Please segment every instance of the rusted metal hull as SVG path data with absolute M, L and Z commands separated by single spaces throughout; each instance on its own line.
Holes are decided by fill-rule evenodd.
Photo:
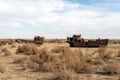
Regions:
M 97 41 L 98 40 L 94 41 L 81 42 L 68 42 L 70 45 L 70 47 L 103 47 L 107 46 L 108 42 L 108 39 L 104 39 Z
M 44 37 L 36 36 L 35 35 L 34 40 L 22 39 L 16 39 L 15 42 L 20 43 L 30 43 L 41 44 L 39 45 L 43 44 L 44 40 Z
M 67 37 L 67 41 L 70 45 L 70 47 L 96 47 L 107 46 L 108 42 L 108 39 L 99 39 L 101 38 L 94 40 L 90 40 L 82 38 L 81 35 L 74 35 L 71 37 Z
M 45 40 L 44 37 L 36 36 L 34 38 L 34 43 L 37 44 L 41 44 L 39 45 L 43 44 L 44 40 Z

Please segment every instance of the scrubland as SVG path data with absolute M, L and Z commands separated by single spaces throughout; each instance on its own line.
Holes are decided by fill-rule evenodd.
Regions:
M 49 41 L 42 44 L 44 45 L 38 45 L 31 43 L 18 43 L 11 40 L 9 41 L 8 39 L 7 41 L 3 40 L 4 41 L 0 42 L 0 80 L 120 80 L 120 46 L 119 42 L 114 42 L 114 40 L 111 41 L 107 47 L 93 48 L 73 48 L 69 47 L 69 44 L 63 41 L 58 41 L 57 39 L 57 42 L 53 41 Z

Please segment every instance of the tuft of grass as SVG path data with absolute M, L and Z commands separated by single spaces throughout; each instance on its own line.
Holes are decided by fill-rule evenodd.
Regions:
M 0 40 L 0 45 L 4 45 L 9 44 L 10 45 L 14 43 L 14 41 L 9 39 L 3 39 L 5 40 Z
M 75 69 L 74 67 L 75 72 L 80 73 L 95 73 L 95 69 L 94 65 L 87 63 L 85 63 L 81 64 L 83 63 L 76 65 Z
M 76 66 L 76 64 L 80 63 L 80 59 L 81 60 L 83 55 L 82 54 L 81 52 L 77 50 L 76 52 L 75 50 L 75 52 L 68 48 L 65 48 L 64 51 L 63 56 L 65 60 L 65 62 L 67 66 L 67 67 L 71 67 L 72 68 Z
M 103 70 L 105 74 L 109 74 L 112 75 L 116 74 L 120 74 L 120 65 L 118 64 L 108 64 L 104 66 Z
M 105 48 L 99 48 L 98 50 L 99 56 L 97 56 L 101 59 L 111 59 L 115 57 L 115 55 L 112 50 L 109 50 L 109 51 Z
M 11 53 L 9 49 L 5 48 L 4 49 L 3 47 L 2 52 L 4 52 L 4 56 L 8 56 L 12 54 Z
M 96 51 L 99 53 L 99 58 L 103 59 L 103 58 L 107 57 L 105 56 L 106 48 L 100 48 Z
M 21 58 L 15 58 L 13 62 L 14 63 L 18 64 L 22 64 L 28 59 L 25 57 Z
M 53 79 L 51 80 L 79 80 L 79 78 L 74 71 L 62 70 L 62 71 L 58 73 L 58 71 L 55 75 L 57 76 Z
M 0 73 L 5 73 L 7 68 L 6 67 L 1 61 L 0 63 Z
M 11 48 L 16 48 L 16 46 L 17 45 L 13 44 L 12 43 Z
M 110 50 L 106 52 L 106 58 L 108 59 L 112 59 L 116 57 L 115 55 L 117 54 L 115 53 L 111 50 Z
M 94 65 L 104 65 L 105 64 L 104 60 L 100 59 L 95 59 L 91 60 L 91 63 Z
M 77 50 L 73 51 L 67 48 L 67 50 L 66 48 L 63 54 L 63 55 L 65 58 L 65 63 L 67 67 L 67 69 L 71 69 L 78 73 L 94 73 L 95 71 L 95 70 L 94 66 L 90 63 L 89 63 L 87 58 L 84 56 L 83 55 L 82 51 L 81 50 Z
M 120 57 L 120 49 L 118 52 L 118 57 Z
M 57 48 L 53 48 L 51 51 L 51 52 L 56 53 L 63 53 L 64 52 L 64 48 L 62 47 L 55 47 Z
M 0 54 L 2 54 L 2 51 L 0 49 Z
M 51 54 L 47 49 L 48 48 L 44 48 L 40 50 L 39 49 L 39 53 L 34 55 L 31 55 L 29 59 L 25 64 L 26 67 L 32 69 L 36 69 L 38 71 L 45 71 L 43 72 L 54 71 L 52 70 L 57 69 L 57 65 L 58 67 L 57 62 L 58 61 L 56 57 L 53 57 L 55 56 Z M 33 64 L 34 64 L 34 65 L 33 66 Z
M 31 60 L 34 62 L 39 64 L 43 64 L 43 63 L 53 59 L 51 55 L 50 56 L 49 51 L 48 53 L 46 49 L 43 49 L 39 51 L 39 54 L 34 55 L 30 57 L 30 61 Z
M 5 48 L 1 48 L 3 49 L 0 51 L 5 52 L 9 49 Z
M 36 63 L 30 60 L 26 60 L 28 61 L 24 61 L 23 67 L 27 69 L 27 68 L 30 69 L 35 69 L 35 70 L 39 69 L 39 65 Z
M 39 50 L 38 49 L 35 45 L 31 44 L 27 44 L 22 46 L 21 47 L 20 45 L 16 51 L 16 54 L 20 54 L 31 55 L 37 54 Z
M 55 58 L 52 54 L 47 51 L 47 50 L 44 49 L 41 51 L 42 52 L 37 55 L 31 57 L 31 60 L 36 63 L 39 64 L 39 70 L 44 71 L 48 71 L 46 72 L 50 71 L 54 71 L 52 70 L 56 68 L 55 67 L 57 64 L 57 60 L 58 62 L 57 58 Z

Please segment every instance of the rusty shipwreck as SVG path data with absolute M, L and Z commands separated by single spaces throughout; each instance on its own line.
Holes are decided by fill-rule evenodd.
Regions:
M 108 40 L 110 39 L 99 39 L 101 38 L 97 39 L 87 39 L 81 38 L 81 34 L 79 35 L 74 35 L 71 37 L 67 37 L 67 41 L 70 45 L 70 47 L 104 47 L 108 45 Z

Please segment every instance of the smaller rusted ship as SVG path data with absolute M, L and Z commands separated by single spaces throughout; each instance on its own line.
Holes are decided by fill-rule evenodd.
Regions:
M 34 38 L 34 43 L 39 44 L 44 44 L 42 43 L 46 40 L 45 39 L 44 37 L 36 36 Z
M 70 45 L 70 47 L 104 47 L 108 45 L 108 40 L 110 39 L 99 39 L 101 38 L 93 40 L 92 39 L 90 40 L 82 38 L 81 39 L 81 35 L 74 35 L 71 37 L 67 37 L 67 41 Z
M 30 43 L 41 44 L 39 45 L 43 44 L 44 40 L 45 42 L 45 38 L 44 37 L 36 36 L 35 35 L 34 40 L 30 39 L 32 40 L 28 39 L 16 39 L 15 42 L 22 43 Z

